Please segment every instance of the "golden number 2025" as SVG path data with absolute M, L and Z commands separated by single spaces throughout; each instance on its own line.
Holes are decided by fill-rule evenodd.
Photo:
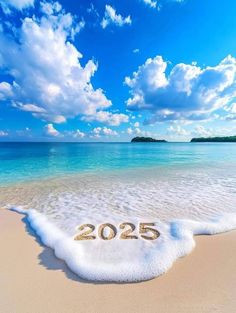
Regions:
M 155 223 L 139 223 L 139 227 L 138 234 L 135 234 L 136 227 L 133 223 L 126 222 L 119 224 L 119 229 L 122 230 L 119 235 L 119 239 L 127 240 L 128 239 L 132 240 L 133 239 L 137 239 L 142 238 L 146 240 L 153 240 L 157 239 L 160 235 L 159 231 L 154 228 Z M 103 224 L 99 225 L 97 233 L 98 238 L 105 240 L 110 240 L 116 237 L 118 232 L 116 227 L 112 224 L 108 223 Z M 78 230 L 80 233 L 75 236 L 73 240 L 93 240 L 97 238 L 94 232 L 96 227 L 92 224 L 84 224 L 80 226 L 79 225 Z

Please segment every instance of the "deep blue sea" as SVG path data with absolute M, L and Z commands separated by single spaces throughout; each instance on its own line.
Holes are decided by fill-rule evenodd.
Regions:
M 173 168 L 190 167 L 219 166 L 224 165 L 236 167 L 236 144 L 232 143 L 0 143 L 0 185 L 17 182 L 64 175 L 74 173 L 96 173 L 105 171 L 147 168 Z

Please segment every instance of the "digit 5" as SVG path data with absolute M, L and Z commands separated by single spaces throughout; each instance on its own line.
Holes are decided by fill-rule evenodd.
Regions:
M 139 233 L 140 233 L 142 238 L 148 240 L 153 240 L 157 239 L 160 235 L 160 234 L 156 229 L 149 227 L 151 226 L 155 226 L 155 223 L 140 223 L 139 226 Z M 149 236 L 143 234 L 147 234 L 148 232 L 152 233 L 152 236 Z

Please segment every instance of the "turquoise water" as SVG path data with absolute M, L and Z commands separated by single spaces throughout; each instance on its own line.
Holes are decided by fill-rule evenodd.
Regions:
M 236 165 L 236 144 L 229 143 L 147 143 L 65 143 L 0 143 L 0 184 L 2 185 L 16 182 L 57 176 L 74 173 L 98 172 L 116 170 L 122 170 L 134 168 L 169 167 L 179 168 L 184 167 L 220 166 L 226 164 L 233 167 Z
M 193 235 L 213 234 L 236 229 L 236 144 L 218 143 L 207 144 L 203 143 L 134 143 L 91 144 L 73 143 L 6 143 L 0 145 L 0 208 L 7 207 L 25 214 L 31 226 L 40 237 L 43 243 L 53 249 L 56 256 L 65 261 L 76 274 L 85 279 L 104 281 L 134 281 L 150 279 L 167 271 L 176 259 L 191 252 L 195 245 Z M 74 237 L 78 232 L 78 225 L 91 224 L 95 227 L 94 234 L 97 240 L 75 241 Z M 160 232 L 160 237 L 151 242 L 140 237 L 140 224 L 148 222 Z M 104 241 L 99 236 L 98 228 L 105 223 L 111 223 L 118 232 L 113 239 Z M 135 226 L 134 233 L 139 240 L 120 240 L 121 233 L 120 224 L 129 222 Z M 28 183 L 14 184 L 20 181 L 28 181 Z

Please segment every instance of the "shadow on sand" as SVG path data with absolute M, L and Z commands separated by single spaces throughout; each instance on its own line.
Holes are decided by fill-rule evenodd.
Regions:
M 92 282 L 86 281 L 80 278 L 75 274 L 71 271 L 64 261 L 59 259 L 55 256 L 54 252 L 51 248 L 47 247 L 43 244 L 41 240 L 34 230 L 31 228 L 30 224 L 27 219 L 25 215 L 22 219 L 22 221 L 25 225 L 25 229 L 28 234 L 33 237 L 36 242 L 43 248 L 43 251 L 39 254 L 38 258 L 39 260 L 39 264 L 46 268 L 47 270 L 51 270 L 62 271 L 66 276 L 68 278 L 74 281 L 87 284 Z M 96 283 L 97 282 L 93 282 L 91 283 Z
M 64 273 L 68 279 L 81 283 L 88 284 L 93 284 L 97 285 L 108 284 L 132 284 L 132 282 L 104 282 L 90 281 L 84 280 L 71 271 L 64 261 L 59 259 L 55 256 L 54 252 L 51 248 L 47 247 L 43 244 L 41 240 L 34 230 L 31 228 L 30 224 L 27 219 L 25 215 L 22 219 L 23 224 L 24 222 L 26 232 L 31 236 L 32 236 L 37 243 L 38 244 L 43 248 L 43 251 L 39 254 L 38 258 L 39 260 L 39 264 L 41 265 L 48 270 L 51 270 L 60 271 Z

